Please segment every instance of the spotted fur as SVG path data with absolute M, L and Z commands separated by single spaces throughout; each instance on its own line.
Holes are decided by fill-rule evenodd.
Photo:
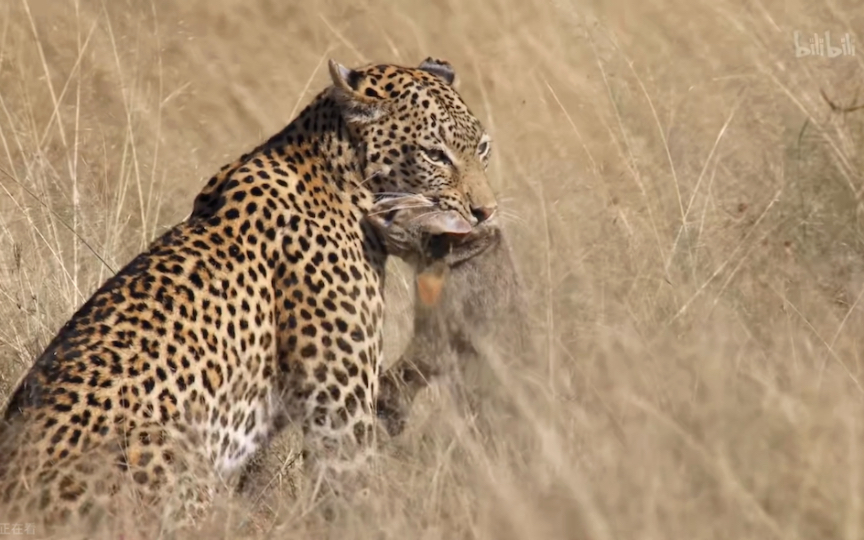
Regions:
M 105 467 L 82 466 L 104 451 L 115 457 L 110 468 L 122 470 L 146 493 L 168 485 L 176 495 L 181 484 L 178 455 L 209 472 L 202 489 L 209 493 L 214 478 L 232 479 L 256 450 L 292 421 L 302 426 L 308 463 L 315 474 L 339 466 L 368 446 L 372 430 L 382 352 L 383 289 L 387 252 L 363 218 L 379 195 L 422 193 L 440 209 L 454 212 L 473 226 L 493 215 L 496 203 L 485 176 L 491 144 L 482 126 L 453 88 L 453 69 L 447 62 L 427 59 L 418 69 L 385 64 L 349 69 L 330 61 L 331 83 L 287 127 L 213 176 L 195 200 L 191 216 L 161 236 L 106 283 L 70 318 L 25 376 L 6 407 L 0 439 L 5 442 L 0 472 L 0 513 L 9 521 L 30 509 L 62 519 L 85 515 L 118 488 L 117 480 L 106 481 Z M 138 436 L 158 427 L 160 437 Z

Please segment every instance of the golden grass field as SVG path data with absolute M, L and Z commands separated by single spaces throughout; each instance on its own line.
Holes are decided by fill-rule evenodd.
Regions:
M 495 150 L 489 171 L 529 294 L 539 354 L 507 377 L 520 417 L 493 419 L 495 441 L 484 441 L 451 411 L 439 387 L 426 394 L 408 431 L 385 456 L 388 469 L 373 480 L 368 507 L 327 524 L 290 507 L 258 538 L 455 539 L 844 539 L 864 539 L 864 255 L 864 108 L 864 24 L 864 11 L 857 0 L 814 2 L 799 0 L 549 0 L 305 2 L 266 0 L 5 0 L 0 7 L 0 391 L 4 398 L 61 325 L 109 275 L 191 210 L 192 198 L 213 172 L 285 125 L 328 82 L 327 58 L 352 66 L 374 61 L 415 65 L 428 55 L 452 61 L 465 99 L 491 132 Z M 410 327 L 411 297 L 405 270 L 396 261 L 388 286 L 388 360 L 397 357 Z M 858 47 L 855 56 L 796 58 L 793 34 L 830 31 L 834 46 L 847 31 Z M 242 512 L 228 509 L 201 537 L 237 538 Z

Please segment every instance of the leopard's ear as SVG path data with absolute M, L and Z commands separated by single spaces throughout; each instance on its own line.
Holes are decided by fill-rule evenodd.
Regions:
M 385 100 L 372 91 L 371 95 L 360 89 L 365 76 L 362 72 L 343 66 L 331 58 L 328 63 L 330 77 L 333 84 L 333 94 L 342 111 L 345 120 L 350 123 L 364 124 L 373 122 L 381 118 L 386 112 Z
M 452 65 L 448 61 L 436 59 L 428 57 L 420 64 L 419 69 L 432 74 L 443 80 L 447 84 L 455 87 L 456 75 Z

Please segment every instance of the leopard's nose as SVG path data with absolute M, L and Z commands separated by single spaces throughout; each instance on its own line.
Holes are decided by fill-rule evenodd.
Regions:
M 472 216 L 476 219 L 477 224 L 484 222 L 491 218 L 495 213 L 497 209 L 497 204 L 492 206 L 476 207 L 471 207 L 471 212 Z

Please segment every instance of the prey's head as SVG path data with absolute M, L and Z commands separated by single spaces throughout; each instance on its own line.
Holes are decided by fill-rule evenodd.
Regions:
M 389 254 L 401 258 L 416 270 L 418 298 L 426 305 L 436 305 L 450 268 L 478 255 L 500 240 L 500 229 L 495 218 L 484 221 L 473 227 L 458 211 L 442 209 L 434 200 L 422 195 L 408 195 L 380 199 L 372 208 L 366 218 L 384 243 Z

